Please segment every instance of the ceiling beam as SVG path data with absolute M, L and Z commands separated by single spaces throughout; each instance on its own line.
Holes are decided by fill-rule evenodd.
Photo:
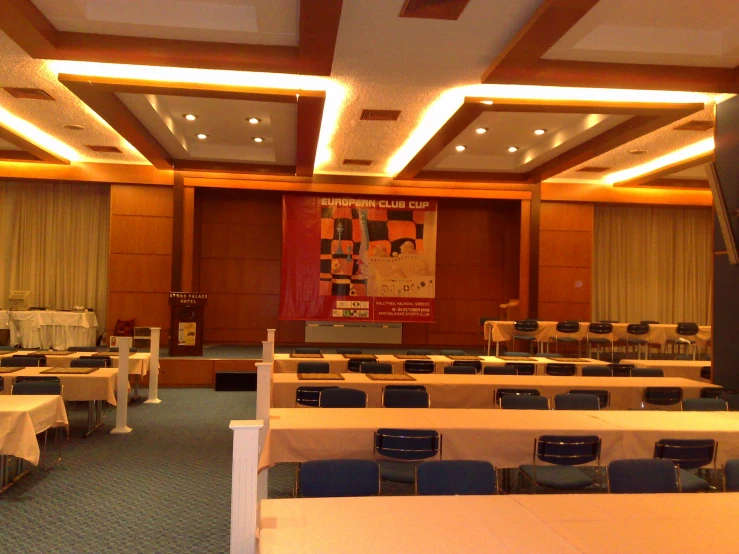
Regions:
M 654 181 L 662 181 L 661 186 L 665 185 L 664 181 L 675 181 L 675 185 L 680 181 L 685 181 L 685 179 L 681 180 L 677 179 L 664 179 L 665 176 L 681 171 L 689 169 L 715 161 L 715 154 L 712 152 L 700 156 L 668 165 L 646 174 L 627 180 L 616 183 L 612 186 L 619 187 L 654 186 Z M 702 180 L 696 179 L 701 183 L 700 188 L 704 188 L 703 183 L 708 187 L 708 183 L 707 179 Z
M 312 176 L 313 174 L 324 108 L 325 97 L 309 97 L 302 94 L 298 97 L 297 108 L 297 134 L 296 157 L 296 176 Z
M 0 124 L 0 138 L 8 142 L 21 149 L 23 153 L 19 152 L 16 154 L 10 154 L 11 150 L 2 150 L 7 155 L 3 159 L 10 161 L 37 162 L 42 162 L 52 164 L 70 165 L 69 160 L 51 153 L 17 134 L 12 130 Z

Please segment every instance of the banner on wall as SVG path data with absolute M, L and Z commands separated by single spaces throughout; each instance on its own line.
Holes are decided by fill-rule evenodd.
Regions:
M 435 289 L 437 202 L 431 199 L 300 195 L 283 195 L 282 259 L 280 307 L 280 319 L 299 320 L 397 322 L 435 322 Z

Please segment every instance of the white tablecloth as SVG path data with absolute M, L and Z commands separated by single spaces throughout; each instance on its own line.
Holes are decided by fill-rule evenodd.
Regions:
M 151 354 L 147 352 L 140 352 L 129 355 L 129 375 L 136 375 L 145 376 L 149 371 Z M 71 360 L 81 357 L 86 357 L 93 354 L 89 352 L 75 352 L 65 355 L 60 355 L 46 354 L 46 363 L 47 367 L 71 367 Z M 34 353 L 30 351 L 19 350 L 15 352 L 6 354 L 0 354 L 0 359 L 13 355 Z M 111 356 L 112 367 L 118 368 L 119 358 L 117 354 Z M 99 354 L 106 354 L 102 352 Z
M 42 374 L 48 367 L 26 367 L 10 373 L 0 374 L 0 376 L 4 381 L 4 390 L 0 394 L 9 395 L 15 378 L 21 376 L 29 376 L 52 375 L 59 378 L 63 388 L 62 395 L 67 401 L 95 401 L 99 400 L 106 401 L 112 405 L 116 405 L 117 368 L 100 368 L 88 374 Z
M 94 346 L 96 342 L 98 321 L 94 312 L 80 312 L 41 310 L 31 311 L 2 311 L 0 317 L 0 329 L 5 321 L 11 330 L 11 344 L 29 348 L 53 348 L 59 350 L 63 350 L 71 346 Z
M 1 395 L 0 400 L 0 455 L 11 455 L 27 460 L 36 466 L 39 462 L 40 452 L 36 435 L 52 427 L 64 426 L 68 425 L 66 410 L 61 396 L 29 395 L 13 396 Z
M 709 382 L 700 377 L 700 372 L 703 367 L 711 367 L 711 361 L 673 360 L 652 360 L 630 359 L 623 359 L 620 363 L 627 364 L 632 364 L 638 367 L 658 368 L 663 369 L 665 377 L 680 377 L 702 382 Z

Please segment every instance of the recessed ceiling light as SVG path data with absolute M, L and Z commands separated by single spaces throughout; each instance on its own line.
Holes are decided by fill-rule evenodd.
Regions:
M 261 121 L 260 119 L 255 117 L 252 117 L 247 119 L 247 121 L 251 124 L 257 124 Z
M 194 121 L 198 117 L 197 115 L 188 113 L 189 114 L 183 114 L 183 116 L 186 120 L 190 121 Z
M 65 124 L 64 123 L 63 128 L 70 130 L 76 131 L 80 131 L 84 129 L 81 125 L 73 124 Z
M 508 148 L 508 152 L 513 153 L 517 152 L 519 149 L 519 148 L 515 146 L 511 146 Z
M 203 133 L 199 133 L 198 135 L 197 133 L 197 138 L 201 140 L 208 138 L 208 135 Z
M 632 155 L 642 155 L 647 154 L 647 150 L 641 149 L 633 149 L 628 151 L 628 153 Z
M 537 129 L 532 132 L 536 135 L 542 135 L 546 133 L 548 131 L 545 129 Z
M 486 105 L 492 105 L 493 103 L 493 101 L 491 100 L 484 100 L 480 102 Z
M 457 145 L 455 148 L 455 149 L 457 152 L 461 152 L 465 150 L 466 148 L 466 146 L 462 145 Z
M 484 127 L 480 127 L 476 129 L 476 133 L 479 134 L 485 134 L 488 130 L 489 129 Z
M 264 141 L 264 138 L 260 137 L 252 137 L 252 140 L 257 143 L 260 143 Z

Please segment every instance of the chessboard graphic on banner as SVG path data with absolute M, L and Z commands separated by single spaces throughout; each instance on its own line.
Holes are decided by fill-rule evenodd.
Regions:
M 280 317 L 284 319 L 336 319 L 386 321 L 434 321 L 437 201 L 427 199 L 319 197 L 285 195 L 283 202 L 283 261 Z M 313 284 L 309 276 L 309 268 L 314 266 L 318 268 Z M 306 260 L 306 251 L 316 252 L 317 260 Z M 290 278 L 291 271 L 299 279 L 300 287 Z M 299 258 L 304 265 L 299 267 L 295 264 Z

